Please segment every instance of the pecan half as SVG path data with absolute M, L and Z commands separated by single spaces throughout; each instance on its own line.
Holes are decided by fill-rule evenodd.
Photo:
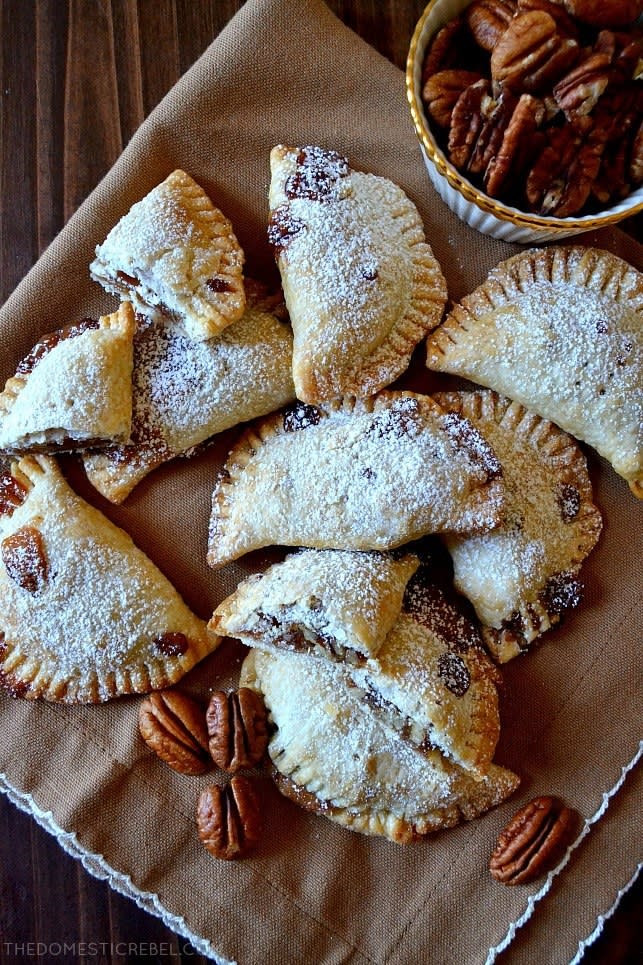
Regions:
M 607 54 L 594 52 L 585 59 L 568 73 L 554 86 L 553 91 L 554 98 L 569 120 L 589 114 L 595 106 L 607 87 L 612 73 L 611 60 Z
M 577 59 L 579 52 L 578 43 L 572 38 L 563 37 L 559 34 L 555 20 L 547 13 L 541 10 L 533 10 L 518 14 L 511 22 L 499 40 L 491 56 L 491 75 L 494 81 L 519 92 L 537 93 L 545 90 L 559 79 Z
M 225 786 L 211 785 L 203 789 L 199 797 L 197 807 L 197 825 L 199 837 L 206 848 L 214 857 L 226 860 L 232 860 L 242 858 L 257 846 L 263 829 L 259 800 L 252 782 L 247 777 L 235 776 Z
M 516 179 L 522 172 L 535 142 L 534 137 L 545 116 L 545 106 L 541 101 L 528 94 L 523 94 L 514 108 L 503 133 L 501 142 L 486 168 L 484 180 L 485 189 L 490 197 L 497 197 L 510 176 Z
M 600 132 L 591 132 L 588 138 L 584 139 L 568 125 L 551 131 L 548 143 L 535 162 L 527 178 L 526 195 L 531 208 L 541 214 L 562 217 L 574 215 L 581 210 L 588 198 L 599 170 L 606 141 Z
M 489 52 L 493 50 L 513 17 L 517 13 L 518 6 L 515 0 L 474 0 L 465 11 L 466 21 L 473 36 L 481 48 Z
M 8 576 L 20 587 L 34 594 L 46 584 L 48 570 L 42 535 L 34 526 L 26 525 L 8 536 L 1 543 L 1 554 Z
M 211 764 L 208 749 L 208 737 L 203 709 L 196 700 L 177 690 L 165 690 L 152 693 L 141 703 L 139 710 L 139 728 L 141 735 L 149 747 L 172 768 L 180 773 L 192 775 L 202 774 L 208 770 Z
M 562 37 L 578 40 L 579 32 L 578 28 L 574 20 L 561 4 L 555 0 L 518 0 L 518 9 L 520 12 L 538 10 L 548 13 L 555 20 L 558 33 Z
M 491 874 L 497 881 L 510 885 L 527 883 L 554 867 L 573 835 L 577 824 L 577 813 L 551 796 L 542 796 L 534 799 L 518 811 L 499 836 L 489 864 Z
M 422 97 L 428 113 L 435 122 L 442 127 L 449 127 L 454 106 L 462 92 L 469 86 L 482 78 L 481 73 L 459 69 L 447 69 L 437 72 L 428 78 L 422 90 Z
M 466 22 L 460 17 L 456 17 L 438 31 L 429 46 L 423 67 L 422 79 L 423 85 L 429 77 L 440 70 L 451 68 L 457 63 Z
M 260 696 L 253 690 L 243 687 L 228 694 L 222 691 L 213 692 L 206 714 L 206 721 L 209 740 L 209 751 L 214 762 L 223 770 L 231 772 L 256 765 L 263 757 L 267 746 L 268 736 L 267 715 L 265 706 Z
M 455 166 L 463 171 L 468 165 L 484 122 L 484 111 L 483 104 L 491 103 L 489 96 L 490 86 L 488 80 L 483 79 L 468 86 L 461 94 L 453 108 L 448 140 L 448 151 L 450 159 Z
M 626 26 L 633 23 L 641 13 L 640 0 L 563 0 L 566 10 L 583 22 L 597 27 L 615 27 Z

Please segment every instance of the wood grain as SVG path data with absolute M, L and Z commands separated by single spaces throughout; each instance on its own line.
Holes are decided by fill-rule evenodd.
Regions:
M 0 71 L 2 106 L 0 113 L 0 298 L 3 302 L 92 189 L 106 173 L 147 114 L 201 54 L 241 6 L 241 0 L 0 0 Z M 86 943 L 95 954 L 77 954 L 60 960 L 125 962 L 141 960 L 144 948 L 152 961 L 201 963 L 207 961 L 158 920 L 90 875 L 32 820 L 0 796 L 0 964 L 25 959 L 25 952 L 16 954 L 12 943 L 42 942 L 53 946 Z M 329 5 L 346 24 L 402 69 L 412 32 L 425 0 L 330 0 Z M 641 886 L 630 892 L 596 944 L 585 954 L 584 965 L 623 965 L 635 954 L 641 927 Z M 640 237 L 640 224 L 630 223 L 629 229 Z

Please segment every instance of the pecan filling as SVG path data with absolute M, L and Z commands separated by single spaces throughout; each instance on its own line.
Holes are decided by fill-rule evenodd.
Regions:
M 291 651 L 309 653 L 318 650 L 334 660 L 344 662 L 352 666 L 363 666 L 366 662 L 366 657 L 352 648 L 344 645 L 334 637 L 297 622 L 290 622 L 286 619 L 279 620 L 270 614 L 259 612 L 258 619 L 249 630 L 244 630 L 244 635 L 259 640 L 267 637 L 274 645 Z
M 23 358 L 16 368 L 16 375 L 25 375 L 30 374 L 44 357 L 61 342 L 78 336 L 89 330 L 99 328 L 98 320 L 90 318 L 84 318 L 78 322 L 61 328 L 43 336 L 24 359 Z

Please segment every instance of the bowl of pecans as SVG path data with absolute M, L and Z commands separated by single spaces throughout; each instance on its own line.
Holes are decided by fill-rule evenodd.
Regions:
M 412 37 L 406 69 L 407 97 L 429 175 L 440 196 L 463 221 L 485 234 L 508 241 L 526 243 L 552 241 L 616 223 L 643 210 L 643 30 L 639 0 L 434 0 L 426 6 Z

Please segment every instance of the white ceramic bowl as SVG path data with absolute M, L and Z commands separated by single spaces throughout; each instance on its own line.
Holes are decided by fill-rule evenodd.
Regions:
M 432 134 L 424 109 L 421 95 L 423 62 L 428 45 L 436 31 L 463 11 L 471 0 L 433 0 L 426 7 L 416 27 L 411 42 L 406 67 L 406 90 L 416 131 L 430 178 L 439 195 L 462 220 L 482 233 L 511 242 L 528 243 L 552 241 L 615 224 L 625 218 L 643 212 L 643 187 L 639 188 L 625 199 L 597 214 L 578 217 L 557 218 L 528 213 L 490 198 L 463 177 L 447 159 Z

